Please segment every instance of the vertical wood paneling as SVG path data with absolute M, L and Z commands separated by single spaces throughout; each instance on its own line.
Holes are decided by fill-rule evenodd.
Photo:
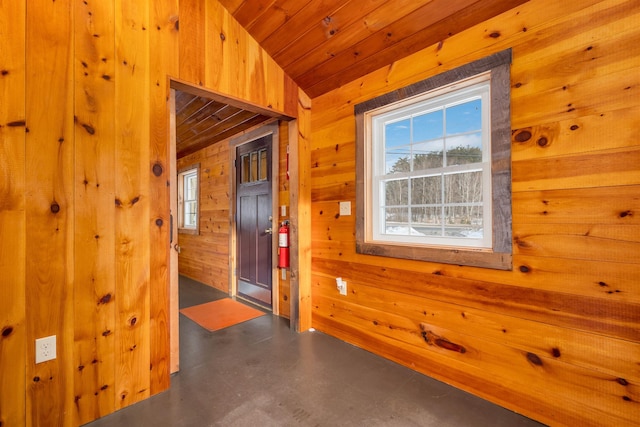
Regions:
M 72 11 L 71 0 L 50 1 L 36 0 L 27 4 L 26 37 L 26 110 L 27 133 L 26 143 L 26 304 L 28 308 L 27 331 L 27 414 L 26 425 L 71 425 L 73 416 L 73 288 L 74 260 L 73 256 L 74 234 L 73 158 L 74 154 L 73 121 L 73 88 Z M 35 339 L 55 334 L 57 338 L 57 359 L 35 365 Z
M 296 330 L 301 332 L 309 329 L 312 325 L 311 300 L 311 274 L 312 248 L 311 235 L 305 230 L 310 230 L 312 226 L 311 221 L 311 165 L 310 161 L 311 151 L 311 113 L 312 103 L 308 96 L 301 90 L 299 90 L 297 122 L 290 129 L 290 154 L 289 158 L 291 166 L 290 175 L 291 185 L 290 192 L 292 229 L 291 234 L 292 243 L 291 251 L 292 279 L 290 283 L 292 288 L 291 292 L 295 307 L 292 316 L 297 316 Z
M 170 321 L 169 317 L 168 252 L 155 249 L 159 245 L 170 246 L 169 189 L 170 176 L 169 155 L 169 123 L 167 119 L 169 94 L 168 80 L 167 76 L 176 76 L 178 72 L 178 33 L 175 25 L 178 19 L 178 0 L 150 3 L 150 80 L 150 161 L 146 172 L 150 174 L 150 246 L 149 250 L 150 262 L 150 328 L 151 376 L 150 393 L 155 394 L 168 388 L 170 381 Z
M 121 408 L 148 397 L 150 393 L 150 303 L 149 293 L 150 267 L 149 246 L 150 242 L 149 227 L 150 210 L 149 175 L 149 140 L 150 130 L 148 126 L 150 113 L 149 96 L 149 3 L 132 3 L 126 0 L 116 0 L 116 27 L 118 34 L 116 41 L 116 95 L 115 139 L 116 147 L 115 183 L 116 285 L 117 318 L 115 332 L 118 345 L 115 352 L 116 376 L 116 408 Z
M 74 27 L 75 47 L 75 141 L 76 147 L 74 184 L 76 200 L 74 313 L 75 344 L 74 349 L 74 395 L 76 423 L 82 424 L 115 411 L 115 368 L 114 364 L 115 336 L 115 237 L 113 232 L 115 217 L 113 172 L 115 160 L 115 152 L 113 123 L 115 115 L 113 76 L 115 71 L 114 52 L 114 3 L 106 2 L 76 3 Z
M 278 203 L 280 207 L 285 205 L 286 209 L 286 215 L 282 216 L 282 212 L 279 210 L 278 224 L 285 220 L 288 220 L 290 216 L 290 204 L 289 195 L 290 181 L 287 171 L 289 158 L 287 152 L 289 145 L 289 122 L 280 122 L 279 127 L 279 154 L 279 168 L 278 172 L 279 176 Z M 282 275 L 278 274 L 279 298 L 279 315 L 283 317 L 290 318 L 291 311 L 290 304 L 291 293 L 290 284 L 291 276 L 290 271 L 286 271 L 286 278 L 282 280 Z
M 180 78 L 200 86 L 210 88 L 218 93 L 241 99 L 282 112 L 291 117 L 296 116 L 295 104 L 284 90 L 286 78 L 282 70 L 248 34 L 218 1 L 205 1 L 199 0 L 192 2 L 180 2 Z
M 179 77 L 184 80 L 194 83 L 198 85 L 203 85 L 205 80 L 205 34 L 204 29 L 206 24 L 204 19 L 205 3 L 201 0 L 193 1 L 179 1 L 179 20 L 177 24 L 179 31 L 179 54 L 180 58 L 179 69 Z
M 635 425 L 637 421 L 637 394 L 640 372 L 635 361 L 640 344 L 640 291 L 639 232 L 636 215 L 640 192 L 637 132 L 639 41 L 638 4 L 619 0 L 589 1 L 578 7 L 574 3 L 534 0 L 506 13 L 313 100 L 311 173 L 313 257 L 313 326 L 551 425 Z M 514 271 L 499 271 L 359 255 L 354 250 L 354 218 L 337 216 L 337 201 L 355 199 L 354 192 L 353 105 L 506 48 L 513 47 L 512 88 L 512 140 Z M 348 296 L 337 295 L 334 279 L 338 272 L 349 284 Z M 465 352 L 453 352 L 450 348 L 464 348 Z M 446 349 L 437 342 L 450 344 Z
M 179 76 L 190 84 L 203 85 L 206 53 L 213 41 L 205 41 L 204 24 L 214 17 L 221 27 L 232 26 L 234 48 L 216 53 L 230 58 L 210 57 L 209 70 L 214 62 L 243 64 L 241 71 L 220 67 L 222 76 L 212 78 L 212 89 L 227 92 L 236 97 L 245 96 L 266 108 L 295 110 L 296 103 L 283 94 L 284 74 L 271 59 L 253 45 L 251 65 L 244 61 L 248 43 L 254 43 L 215 1 L 181 2 L 177 0 L 88 2 L 72 0 L 13 2 L 0 0 L 0 205 L 0 266 L 3 276 L 0 288 L 0 424 L 5 425 L 80 425 L 166 389 L 169 383 L 167 259 L 168 223 L 168 76 Z M 226 285 L 228 274 L 228 237 L 225 233 L 224 247 L 208 240 L 203 250 L 216 254 L 207 273 Z M 224 172 L 214 161 L 209 180 L 213 198 L 228 199 L 228 154 L 224 154 Z M 55 334 L 57 338 L 57 360 L 34 365 L 34 339 Z M 228 230 L 228 208 L 214 213 L 206 226 L 212 237 L 219 230 Z M 213 214 L 214 201 L 205 208 Z
M 0 275 L 0 356 L 0 424 L 4 426 L 23 425 L 25 414 L 25 361 L 26 356 L 25 257 L 25 76 L 25 2 L 0 1 L 0 78 L 0 155 L 0 237 Z

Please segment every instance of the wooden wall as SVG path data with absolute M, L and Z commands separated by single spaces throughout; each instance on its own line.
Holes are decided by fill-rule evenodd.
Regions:
M 178 159 L 177 166 L 178 170 L 197 164 L 200 164 L 200 226 L 198 235 L 179 233 L 179 242 L 181 249 L 179 257 L 179 270 L 181 274 L 228 293 L 230 289 L 229 284 L 229 243 L 231 222 L 230 217 L 231 200 L 230 195 L 231 190 L 230 184 L 234 171 L 230 169 L 229 140 L 224 140 L 190 155 Z
M 70 426 L 86 423 L 166 389 L 169 385 L 168 244 L 168 112 L 169 76 L 296 116 L 296 87 L 216 1 L 143 0 L 135 2 L 116 0 L 95 2 L 35 0 L 27 2 L 0 0 L 0 234 L 0 331 L 0 424 L 4 426 Z M 57 335 L 57 360 L 34 365 L 34 342 L 37 337 Z
M 636 425 L 640 416 L 640 153 L 640 25 L 640 3 L 620 0 L 568 2 L 533 0 L 502 15 L 313 100 L 312 125 L 312 286 L 314 327 L 543 422 L 553 425 L 610 426 Z M 514 266 L 511 272 L 360 255 L 355 253 L 355 216 L 339 216 L 339 201 L 355 201 L 355 123 L 352 105 L 510 47 L 513 48 L 512 82 L 512 166 Z M 424 335 L 456 343 L 467 350 L 463 354 L 425 342 Z M 348 296 L 340 296 L 335 284 L 336 275 L 348 281 Z

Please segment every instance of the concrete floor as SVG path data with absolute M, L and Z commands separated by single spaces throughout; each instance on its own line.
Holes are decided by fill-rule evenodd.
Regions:
M 93 427 L 118 426 L 178 426 L 191 427 L 214 426 L 401 426 L 471 427 L 476 426 L 534 427 L 541 424 L 319 332 L 294 333 L 289 329 L 288 320 L 269 315 L 211 333 L 180 314 L 180 372 L 172 377 L 170 390 L 86 425 Z M 189 279 L 180 278 L 180 308 L 226 297 L 223 293 Z

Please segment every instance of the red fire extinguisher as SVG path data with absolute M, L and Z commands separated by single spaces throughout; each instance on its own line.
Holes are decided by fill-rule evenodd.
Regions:
M 278 268 L 289 268 L 290 264 L 289 259 L 289 221 L 284 220 L 279 228 L 278 237 L 279 235 L 278 244 Z

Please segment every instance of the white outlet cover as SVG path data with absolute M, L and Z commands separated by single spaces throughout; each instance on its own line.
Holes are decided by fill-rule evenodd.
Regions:
M 44 362 L 50 360 L 56 359 L 57 355 L 56 354 L 57 351 L 56 346 L 56 336 L 52 335 L 47 337 L 41 338 L 35 340 L 35 362 L 36 364 Z
M 350 216 L 351 214 L 351 202 L 349 201 L 339 202 L 340 210 L 340 212 L 339 212 L 341 216 Z

